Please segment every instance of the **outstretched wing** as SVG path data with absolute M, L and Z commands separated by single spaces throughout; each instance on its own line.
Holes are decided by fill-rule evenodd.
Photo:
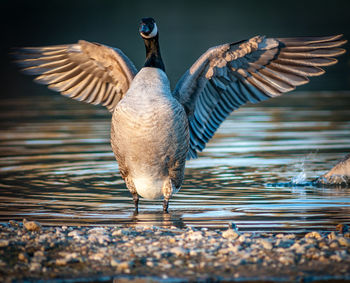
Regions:
M 248 102 L 256 103 L 295 89 L 295 87 L 309 82 L 307 76 L 317 76 L 325 73 L 321 67 L 334 64 L 338 61 L 332 57 L 343 54 L 346 50 L 338 48 L 347 42 L 343 39 L 341 35 L 325 37 L 277 38 L 267 38 L 263 36 L 258 36 L 236 43 L 226 44 L 211 48 L 200 57 L 182 77 L 177 84 L 174 91 L 174 95 L 184 107 L 189 117 L 190 133 L 190 141 L 189 158 L 197 158 L 197 152 L 203 150 L 206 144 L 212 137 L 219 126 L 231 112 Z
M 26 74 L 37 75 L 35 79 L 36 82 L 48 85 L 50 89 L 61 92 L 61 94 L 77 100 L 93 104 L 100 104 L 108 108 L 112 112 L 119 101 L 129 88 L 130 84 L 137 72 L 136 68 L 130 60 L 121 50 L 96 43 L 91 43 L 86 41 L 80 40 L 77 44 L 72 44 L 42 47 L 22 48 L 18 49 L 15 53 L 19 65 L 25 68 L 23 70 Z

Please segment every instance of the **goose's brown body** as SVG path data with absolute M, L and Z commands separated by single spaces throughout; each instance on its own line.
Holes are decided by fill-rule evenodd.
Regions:
M 169 198 L 174 193 L 179 190 L 183 180 L 185 163 L 189 141 L 189 135 L 187 117 L 182 106 L 172 95 L 166 74 L 158 68 L 144 67 L 136 76 L 124 98 L 119 102 L 113 114 L 111 128 L 111 144 L 117 160 L 121 174 L 126 182 L 129 189 L 133 194 L 137 193 L 143 197 L 149 199 Z

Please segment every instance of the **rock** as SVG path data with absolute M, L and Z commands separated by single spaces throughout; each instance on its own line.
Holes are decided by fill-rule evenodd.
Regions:
M 324 249 L 328 248 L 328 246 L 326 242 L 324 241 L 320 241 L 318 244 L 319 248 Z
M 334 254 L 330 256 L 330 259 L 334 261 L 341 262 L 342 261 L 342 257 L 338 254 Z
M 265 249 L 270 250 L 274 247 L 272 245 L 268 240 L 262 239 L 260 241 L 259 239 L 259 244 Z
M 97 228 L 93 228 L 88 231 L 88 234 L 106 234 L 107 232 L 105 228 L 99 227 L 95 227 Z
M 146 264 L 148 267 L 154 267 L 155 266 L 154 262 L 150 261 L 147 261 Z
M 88 237 L 88 241 L 93 242 L 98 242 L 100 244 L 104 244 L 106 242 L 110 242 L 110 239 L 108 235 L 102 234 L 90 234 Z
M 73 230 L 69 232 L 68 235 L 70 237 L 76 238 L 74 237 L 80 238 L 82 234 L 82 232 L 78 230 Z
M 336 230 L 343 234 L 347 233 L 348 231 L 349 233 L 349 226 L 346 224 L 339 224 L 336 226 Z
M 338 241 L 335 240 L 331 242 L 329 246 L 329 247 L 333 249 L 337 249 L 339 246 Z
M 279 260 L 282 264 L 286 265 L 289 265 L 294 264 L 294 258 L 290 256 L 281 256 L 280 258 L 279 256 Z
M 189 233 L 189 235 L 187 237 L 188 240 L 193 241 L 197 241 L 202 239 L 203 237 L 202 233 L 201 231 L 197 231 L 195 232 Z
M 239 236 L 238 241 L 242 243 L 245 242 L 249 242 L 250 240 L 251 239 L 247 239 L 244 235 L 240 235 L 242 236 Z
M 99 253 L 95 253 L 90 255 L 89 258 L 91 260 L 101 261 L 104 257 L 105 259 L 106 253 L 100 252 Z
M 18 255 L 18 259 L 21 261 L 27 262 L 28 260 L 28 255 L 26 253 L 20 252 Z
M 35 251 L 33 255 L 33 257 L 44 257 L 44 252 L 40 250 L 36 251 Z
M 41 264 L 38 262 L 31 262 L 31 264 L 29 266 L 29 271 L 34 272 L 32 271 L 37 271 L 41 269 Z
M 68 263 L 66 259 L 64 258 L 60 258 L 55 260 L 55 264 L 58 266 L 63 266 L 67 264 Z
M 59 253 L 59 255 L 63 257 L 61 258 L 56 259 L 56 265 L 64 266 L 65 265 L 69 263 L 79 262 L 79 254 L 74 252 L 75 253 L 64 252 Z
M 275 236 L 277 238 L 283 238 L 286 236 L 284 234 L 280 233 Z
M 0 247 L 7 247 L 9 245 L 10 241 L 8 240 L 0 240 Z
M 123 235 L 122 231 L 123 230 L 120 229 L 116 230 L 112 232 L 112 236 L 119 236 Z
M 116 267 L 120 265 L 121 261 L 115 258 L 112 258 L 110 261 L 110 265 L 114 267 Z
M 300 245 L 300 244 L 296 242 L 297 243 L 295 243 L 288 249 L 295 250 L 295 253 L 300 254 L 304 254 L 305 252 L 305 247 L 304 245 Z
M 238 233 L 234 230 L 233 229 L 229 229 L 227 230 L 222 233 L 222 237 L 228 239 L 235 239 L 239 237 L 239 233 Z
M 28 221 L 25 219 L 23 219 L 23 224 L 26 230 L 31 231 L 40 231 L 41 229 L 41 224 L 39 222 L 35 221 Z
M 176 255 L 177 256 L 183 256 L 187 254 L 188 252 L 187 250 L 181 247 L 173 247 L 175 248 L 171 248 L 170 251 L 172 253 Z
M 318 232 L 314 231 L 313 231 L 311 232 L 310 232 L 305 235 L 305 238 L 309 238 L 322 239 L 322 237 Z
M 138 254 L 147 252 L 147 248 L 144 246 L 137 246 L 133 248 L 134 253 Z
M 328 236 L 328 239 L 332 240 L 336 239 L 337 236 L 336 235 L 334 232 L 330 232 L 332 233 L 328 234 L 327 238 Z
M 163 264 L 162 267 L 165 269 L 171 269 L 172 267 L 173 266 L 169 263 L 165 263 L 167 264 Z
M 350 246 L 350 241 L 347 239 L 343 237 L 337 237 L 337 240 L 341 246 L 348 247 Z
M 283 248 L 288 248 L 294 244 L 294 241 L 287 238 L 283 238 L 285 239 L 279 239 L 277 240 L 275 245 L 278 247 Z
M 112 259 L 110 262 L 111 266 L 116 267 L 118 271 L 126 272 L 129 271 L 129 267 L 130 269 L 133 265 L 133 261 L 120 261 L 116 259 Z
M 193 257 L 197 256 L 198 254 L 199 253 L 195 250 L 190 250 L 189 255 Z
M 9 224 L 13 227 L 20 227 L 20 225 L 17 221 L 13 220 L 9 220 Z
M 296 235 L 294 234 L 289 234 L 285 235 L 285 238 L 288 239 L 295 239 L 296 237 Z
M 181 260 L 176 260 L 176 262 L 175 260 L 173 264 L 177 266 L 182 266 L 183 265 L 183 261 Z
M 231 263 L 236 266 L 241 265 L 242 265 L 246 264 L 246 260 L 244 259 L 235 259 L 237 260 L 233 260 Z
M 192 262 L 189 262 L 187 266 L 189 269 L 192 269 L 196 267 L 196 264 Z

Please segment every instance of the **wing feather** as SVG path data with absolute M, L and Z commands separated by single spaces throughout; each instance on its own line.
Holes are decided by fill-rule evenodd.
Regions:
M 232 111 L 249 102 L 256 103 L 282 94 L 293 90 L 298 86 L 309 82 L 308 77 L 322 75 L 324 71 L 322 67 L 335 64 L 337 61 L 334 57 L 342 54 L 346 51 L 340 47 L 347 42 L 340 35 L 321 37 L 269 38 L 260 35 L 247 40 L 229 44 L 225 44 L 211 48 L 200 57 L 182 77 L 177 84 L 173 93 L 187 111 L 189 117 L 190 139 L 190 147 L 188 158 L 193 158 L 197 156 L 197 152 L 203 150 L 206 144 L 211 138 L 219 126 Z
M 23 67 L 23 72 L 32 75 L 36 75 L 35 81 L 39 83 L 47 85 L 50 89 L 61 92 L 61 94 L 77 100 L 93 104 L 101 104 L 105 106 L 112 112 L 119 101 L 126 92 L 137 71 L 133 64 L 123 52 L 118 49 L 95 43 L 80 40 L 77 44 L 73 44 L 39 47 L 19 48 L 15 54 L 18 64 Z

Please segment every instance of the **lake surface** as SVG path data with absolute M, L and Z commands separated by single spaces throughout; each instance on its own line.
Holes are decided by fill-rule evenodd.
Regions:
M 350 92 L 298 92 L 256 105 L 248 105 L 233 113 L 220 129 L 200 157 L 187 163 L 186 178 L 182 188 L 171 200 L 168 214 L 162 214 L 162 201 L 140 200 L 140 214 L 133 216 L 134 207 L 131 197 L 118 173 L 118 168 L 109 143 L 110 115 L 105 109 L 75 102 L 54 93 L 52 95 L 9 98 L 0 103 L 0 222 L 4 223 L 11 219 L 20 220 L 24 218 L 40 221 L 45 224 L 88 225 L 154 225 L 163 226 L 223 228 L 233 221 L 241 231 L 276 231 L 299 232 L 322 229 L 334 231 L 336 223 L 350 223 L 350 188 L 334 188 L 306 186 L 284 186 L 292 180 L 310 181 L 329 170 L 336 162 L 350 152 Z

